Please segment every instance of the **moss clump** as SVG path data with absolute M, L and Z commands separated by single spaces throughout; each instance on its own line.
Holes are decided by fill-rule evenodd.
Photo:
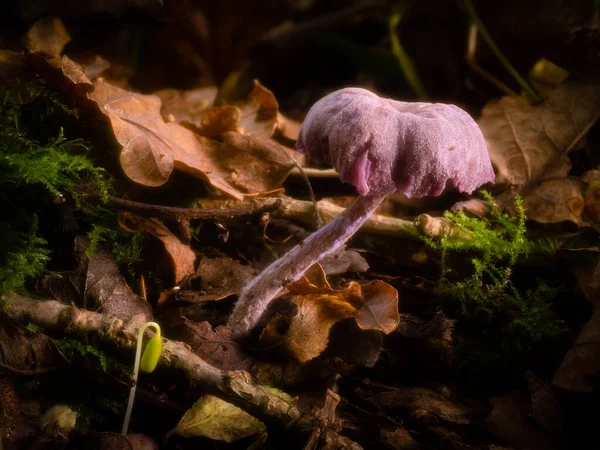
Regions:
M 53 223 L 42 222 L 41 214 L 57 210 L 59 205 L 67 203 L 73 205 L 79 230 L 84 231 L 91 242 L 90 253 L 102 242 L 108 242 L 120 265 L 129 267 L 140 260 L 142 235 L 133 235 L 119 228 L 115 213 L 95 202 L 89 202 L 82 186 L 88 186 L 100 193 L 101 203 L 107 199 L 112 180 L 104 169 L 95 165 L 89 157 L 89 146 L 79 137 L 66 137 L 77 133 L 78 125 L 77 114 L 62 103 L 56 93 L 39 83 L 18 83 L 10 89 L 0 93 L 0 190 L 0 209 L 4 218 L 0 220 L 0 298 L 10 291 L 24 291 L 27 280 L 42 274 L 52 254 L 47 238 L 56 228 L 56 212 L 53 217 Z
M 91 359 L 98 363 L 101 368 L 104 372 L 116 372 L 130 374 L 130 369 L 113 358 L 92 345 L 75 340 L 73 339 L 63 338 L 61 339 L 52 339 L 53 342 L 65 357 L 70 361 L 83 357 Z
M 535 240 L 527 238 L 526 215 L 520 196 L 515 199 L 516 213 L 513 217 L 501 212 L 489 193 L 484 192 L 485 199 L 491 204 L 491 219 L 470 218 L 461 212 L 456 213 L 446 212 L 445 217 L 472 239 L 465 239 L 444 237 L 438 240 L 427 237 L 422 237 L 428 246 L 440 252 L 441 277 L 435 291 L 442 297 L 459 303 L 464 318 L 476 320 L 479 327 L 491 326 L 509 337 L 510 344 L 520 348 L 559 335 L 564 329 L 563 323 L 552 310 L 552 303 L 558 290 L 539 280 L 535 286 L 525 286 L 516 282 L 516 269 L 532 255 L 552 255 L 558 248 L 557 242 L 549 239 Z M 449 254 L 458 252 L 468 253 L 472 264 L 471 273 L 465 277 L 448 265 Z

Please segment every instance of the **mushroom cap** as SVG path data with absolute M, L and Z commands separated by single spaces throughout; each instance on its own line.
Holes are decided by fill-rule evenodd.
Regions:
M 471 193 L 483 184 L 493 181 L 495 177 L 484 138 L 478 126 L 468 113 L 454 105 L 437 103 L 402 102 L 381 98 L 366 89 L 358 88 L 346 88 L 334 92 L 317 101 L 310 109 L 301 127 L 296 147 L 313 161 L 329 163 L 339 172 L 341 180 L 354 185 L 359 194 L 385 195 L 399 190 L 409 197 L 437 196 L 443 192 L 449 180 L 460 192 Z

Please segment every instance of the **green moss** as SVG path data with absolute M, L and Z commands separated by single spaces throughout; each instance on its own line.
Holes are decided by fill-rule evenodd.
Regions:
M 551 256 L 558 248 L 557 242 L 550 239 L 530 239 L 527 233 L 525 212 L 521 198 L 515 200 L 516 214 L 512 216 L 501 212 L 488 192 L 484 192 L 485 199 L 492 205 L 491 220 L 468 217 L 462 212 L 455 213 L 447 212 L 444 216 L 473 239 L 463 239 L 444 237 L 438 240 L 422 236 L 428 246 L 438 251 L 440 256 L 441 277 L 435 290 L 442 298 L 459 303 L 464 318 L 473 320 L 475 326 L 487 327 L 491 324 L 502 333 L 510 335 L 511 344 L 520 347 L 555 337 L 565 330 L 563 324 L 551 308 L 558 290 L 539 280 L 534 286 L 525 287 L 515 281 L 515 270 L 531 256 Z M 466 253 L 470 256 L 471 266 L 470 274 L 466 275 L 450 266 L 447 261 L 454 253 Z
M 58 204 L 69 202 L 73 203 L 79 228 L 91 240 L 90 253 L 102 242 L 108 242 L 119 265 L 133 273 L 132 264 L 140 261 L 142 235 L 129 233 L 119 228 L 114 212 L 95 202 L 89 202 L 81 186 L 91 186 L 105 202 L 111 188 L 111 178 L 103 168 L 97 166 L 89 157 L 89 145 L 76 135 L 80 129 L 76 113 L 63 104 L 57 94 L 40 83 L 19 83 L 11 89 L 0 94 L 0 209 L 5 219 L 0 219 L 0 297 L 10 291 L 25 291 L 26 281 L 42 274 L 52 254 L 45 234 L 56 228 L 56 223 L 43 223 L 43 227 L 39 225 L 40 212 L 56 209 Z
M 98 364 L 104 372 L 117 371 L 124 373 L 130 373 L 129 368 L 92 345 L 73 339 L 64 338 L 60 339 L 52 339 L 53 342 L 61 352 L 70 362 L 82 357 L 89 358 L 98 363 Z

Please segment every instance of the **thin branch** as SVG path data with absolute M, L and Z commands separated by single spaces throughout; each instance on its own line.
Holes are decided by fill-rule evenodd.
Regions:
M 215 210 L 200 208 L 190 208 L 174 207 L 142 203 L 110 196 L 108 200 L 111 205 L 120 210 L 132 212 L 138 215 L 165 219 L 180 220 L 187 219 L 214 220 L 222 222 L 259 216 L 268 212 L 273 212 L 277 210 L 279 206 L 274 202 L 257 209 L 229 209 Z
M 249 198 L 242 202 L 227 200 L 210 200 L 202 201 L 203 204 L 212 208 L 217 208 L 221 206 L 225 208 L 261 208 L 278 201 L 280 206 L 271 213 L 271 217 L 288 219 L 315 228 L 314 213 L 314 207 L 311 201 L 303 201 L 290 198 Z M 401 238 L 414 239 L 416 235 L 413 221 L 373 214 L 360 229 L 361 232 L 373 235 Z M 317 207 L 325 223 L 329 222 L 346 209 L 324 200 L 317 201 Z
M 182 371 L 192 383 L 202 385 L 215 395 L 243 409 L 268 425 L 273 424 L 290 431 L 306 434 L 311 434 L 315 428 L 325 426 L 319 418 L 311 414 L 305 413 L 292 404 L 273 394 L 260 385 L 254 382 L 250 374 L 244 371 L 223 371 L 207 363 L 197 355 L 184 343 L 163 338 L 163 350 L 158 364 L 163 367 Z M 104 343 L 134 352 L 137 343 L 137 333 L 144 318 L 132 317 L 130 321 L 124 321 L 113 316 L 89 311 L 66 305 L 53 300 L 35 300 L 13 293 L 4 310 L 8 317 L 20 323 L 32 323 L 42 327 L 49 332 L 63 333 L 81 338 L 94 336 Z M 329 433 L 354 445 L 358 449 L 362 448 L 331 430 Z

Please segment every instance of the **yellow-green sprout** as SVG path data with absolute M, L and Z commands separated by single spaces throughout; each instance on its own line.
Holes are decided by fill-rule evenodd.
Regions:
M 139 369 L 148 374 L 154 370 L 158 362 L 162 349 L 161 328 L 156 322 L 149 322 L 140 327 L 138 335 L 133 375 L 133 385 L 130 391 L 128 403 L 122 430 L 122 435 L 127 435 L 137 384 Z M 155 334 L 148 343 L 142 356 L 142 344 L 145 330 L 149 327 L 154 328 Z

